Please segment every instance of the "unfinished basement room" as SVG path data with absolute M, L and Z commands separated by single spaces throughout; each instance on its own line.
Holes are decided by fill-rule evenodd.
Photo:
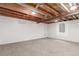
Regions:
M 79 56 L 79 3 L 0 3 L 0 56 Z

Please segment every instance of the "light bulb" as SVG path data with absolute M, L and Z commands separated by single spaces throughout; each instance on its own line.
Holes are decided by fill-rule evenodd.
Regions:
M 76 10 L 77 8 L 77 6 L 73 6 L 69 9 L 72 10 Z
M 34 12 L 32 12 L 32 15 L 37 14 Z

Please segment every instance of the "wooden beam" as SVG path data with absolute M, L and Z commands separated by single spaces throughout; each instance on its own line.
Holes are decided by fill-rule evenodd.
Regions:
M 43 21 L 41 22 L 47 21 L 51 21 L 51 20 L 63 18 L 69 16 L 73 14 L 77 14 L 79 11 L 75 11 L 71 12 L 68 12 L 62 15 L 49 19 Z
M 51 15 L 51 18 L 55 16 L 55 14 L 53 14 L 50 12 L 40 7 L 37 9 L 39 9 Z
M 51 13 L 56 15 L 57 17 L 59 13 L 54 10 L 48 6 L 48 5 L 44 3 L 43 5 L 49 9 Z
M 55 11 L 60 15 L 62 13 L 60 12 L 53 7 L 53 4 L 52 6 L 47 3 L 45 3 L 46 5 Z
M 26 3 L 26 5 L 30 6 L 28 7 L 32 7 L 32 8 L 37 10 L 45 14 L 48 14 L 49 17 L 52 17 L 52 14 L 48 12 L 40 7 L 42 5 L 43 7 L 42 3 L 36 3 L 40 5 L 39 6 L 37 9 L 36 6 L 35 6 L 31 3 L 32 4 Z
M 26 14 L 19 12 L 18 12 L 8 9 L 1 7 L 0 8 L 0 14 L 3 15 L 4 15 L 17 18 L 28 20 L 30 20 L 38 22 L 42 20 L 42 19 L 35 17 L 29 15 L 29 16 Z
M 45 17 L 43 15 L 40 15 L 40 14 L 35 14 L 35 15 L 32 15 L 32 11 L 31 10 L 28 10 L 26 8 L 24 9 L 25 8 L 17 4 L 13 4 L 12 2 L 11 4 L 5 3 L 5 4 L 0 4 L 0 7 L 3 7 L 8 9 L 10 9 L 15 11 L 18 11 L 35 17 L 38 17 L 38 18 L 44 19 Z M 5 6 L 5 5 L 7 5 Z M 7 7 L 6 7 L 7 6 Z

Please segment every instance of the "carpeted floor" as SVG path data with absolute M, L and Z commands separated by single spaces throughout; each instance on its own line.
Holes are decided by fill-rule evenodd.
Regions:
M 68 42 L 66 41 L 55 39 L 50 39 L 46 38 L 44 39 L 40 39 L 28 41 L 15 43 L 3 45 L 0 45 L 0 56 L 79 56 L 79 43 Z

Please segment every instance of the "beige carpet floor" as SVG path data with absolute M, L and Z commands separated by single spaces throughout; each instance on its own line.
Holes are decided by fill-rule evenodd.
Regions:
M 0 56 L 79 56 L 79 43 L 70 42 L 56 39 L 52 39 L 44 38 L 45 39 L 40 39 L 28 41 L 21 42 L 9 44 L 4 45 L 0 45 Z

